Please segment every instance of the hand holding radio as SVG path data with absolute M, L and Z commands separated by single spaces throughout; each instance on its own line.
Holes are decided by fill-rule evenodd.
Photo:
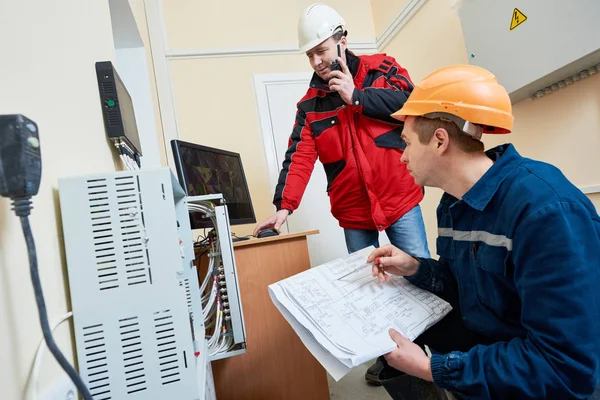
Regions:
M 337 44 L 337 58 L 331 63 L 330 70 L 331 72 L 336 71 L 342 71 L 342 68 L 340 63 L 341 62 L 337 61 L 341 59 L 341 49 L 340 44 Z
M 338 43 L 338 57 L 331 65 L 330 69 L 331 69 L 329 82 L 329 87 L 330 89 L 338 92 L 346 104 L 351 104 L 355 87 L 352 75 L 342 58 L 340 45 Z

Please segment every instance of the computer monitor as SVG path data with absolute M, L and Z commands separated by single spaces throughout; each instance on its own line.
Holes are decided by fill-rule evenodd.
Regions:
M 172 139 L 171 144 L 179 181 L 188 196 L 196 196 L 222 193 L 227 207 L 231 225 L 247 224 L 256 222 L 255 216 L 244 172 L 240 155 L 236 153 Z M 212 227 L 211 222 L 199 213 L 192 213 L 191 218 L 192 229 Z

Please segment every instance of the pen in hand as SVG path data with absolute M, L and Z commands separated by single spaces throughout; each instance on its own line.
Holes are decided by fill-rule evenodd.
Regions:
M 346 277 L 368 266 L 370 266 L 377 265 L 380 270 L 383 268 L 379 265 L 379 257 L 377 257 L 374 262 L 368 262 L 357 267 L 352 270 L 346 274 L 338 278 L 337 279 L 337 280 L 341 280 Z

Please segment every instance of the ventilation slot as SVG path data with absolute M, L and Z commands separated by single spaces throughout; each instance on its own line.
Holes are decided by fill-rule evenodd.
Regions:
M 106 82 L 106 81 L 102 83 L 102 92 L 104 96 L 115 96 L 115 92 L 114 91 L 112 82 Z
M 179 281 L 179 286 L 184 286 L 188 309 L 188 311 L 192 319 L 194 319 L 194 316 L 192 306 L 192 299 L 190 287 L 190 283 L 189 279 L 185 279 L 183 282 Z
M 161 380 L 162 385 L 167 385 L 181 381 L 180 374 L 180 366 L 181 364 L 177 348 L 173 320 L 169 309 L 164 311 L 156 312 L 154 316 L 154 320 L 158 353 L 159 357 L 159 364 Z
M 110 203 L 108 192 L 106 179 L 93 179 L 87 181 L 88 197 L 88 202 L 92 227 L 94 251 L 99 289 L 106 290 L 117 288 L 119 284 L 114 243 L 114 235 L 110 212 Z
M 82 329 L 84 340 L 85 355 L 84 364 L 88 380 L 88 387 L 94 400 L 107 400 L 111 399 L 110 382 L 108 371 L 109 371 L 106 351 L 105 336 L 102 323 L 97 325 L 83 327 Z
M 143 214 L 140 195 L 138 186 L 134 176 L 123 176 L 115 178 L 116 184 L 117 200 L 120 225 L 120 236 L 122 244 L 127 285 L 136 285 L 149 283 L 150 279 L 149 274 L 149 264 L 145 246 L 143 241 L 145 236 L 143 224 Z
M 119 109 L 115 108 L 108 110 L 106 114 L 107 114 L 108 125 L 111 127 L 118 126 L 121 124 L 121 118 L 120 114 Z
M 138 316 L 119 320 L 120 335 L 124 369 L 125 375 L 126 390 L 128 394 L 136 393 L 147 389 L 143 357 L 143 351 L 141 342 L 140 325 L 139 327 Z

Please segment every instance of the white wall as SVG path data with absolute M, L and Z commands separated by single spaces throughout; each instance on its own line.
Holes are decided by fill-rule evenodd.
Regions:
M 141 162 L 143 168 L 160 167 L 159 144 L 157 138 L 157 131 L 154 114 L 154 107 L 150 85 L 150 77 L 147 68 L 146 51 L 140 41 L 140 47 L 120 48 L 116 48 L 116 68 L 119 74 L 132 98 L 135 110 L 136 122 L 140 138 L 141 150 L 143 154 Z
M 174 138 L 241 153 L 257 221 L 265 219 L 275 211 L 266 165 L 253 84 L 253 74 L 267 73 L 309 72 L 311 69 L 305 54 L 296 54 L 293 48 L 297 46 L 297 21 L 302 10 L 311 4 L 313 0 L 297 0 L 289 1 L 269 0 L 218 2 L 205 2 L 178 0 L 146 0 L 147 26 L 140 27 L 140 31 L 148 29 L 151 33 L 151 45 L 157 47 L 157 52 L 153 53 L 166 144 Z M 373 48 L 374 29 L 369 0 L 329 0 L 328 3 L 342 14 L 347 22 L 350 46 Z M 255 224 L 235 226 L 237 236 L 252 233 Z M 157 58 L 161 50 L 157 37 L 164 38 L 164 51 L 168 56 L 168 65 L 162 65 L 166 57 Z M 289 134 L 293 126 L 293 121 L 289 121 Z M 169 110 L 171 104 L 175 104 L 175 111 Z M 172 151 L 166 147 L 167 156 Z
M 115 59 L 108 2 L 72 0 L 53 1 L 37 0 L 0 1 L 0 114 L 22 113 L 37 122 L 39 126 L 43 169 L 41 189 L 35 199 L 31 222 L 38 252 L 40 272 L 49 316 L 52 320 L 70 310 L 57 190 L 57 178 L 67 175 L 112 171 L 118 164 L 105 135 L 96 81 L 95 61 Z M 0 378 L 1 398 L 8 400 L 21 399 L 35 349 L 41 334 L 28 268 L 27 253 L 19 222 L 11 210 L 8 199 L 0 198 Z M 63 375 L 55 361 L 46 356 L 41 372 L 41 389 Z M 55 334 L 58 344 L 69 359 L 73 357 L 72 344 L 69 325 L 65 323 Z
M 147 66 L 146 52 L 131 8 L 128 0 L 109 0 L 109 5 L 112 25 L 114 45 L 116 52 L 116 63 L 115 67 L 130 95 L 134 104 L 136 121 L 141 146 L 142 158 L 142 167 L 149 168 L 160 166 L 160 159 L 154 110 L 153 98 L 150 84 L 155 80 L 150 78 Z

